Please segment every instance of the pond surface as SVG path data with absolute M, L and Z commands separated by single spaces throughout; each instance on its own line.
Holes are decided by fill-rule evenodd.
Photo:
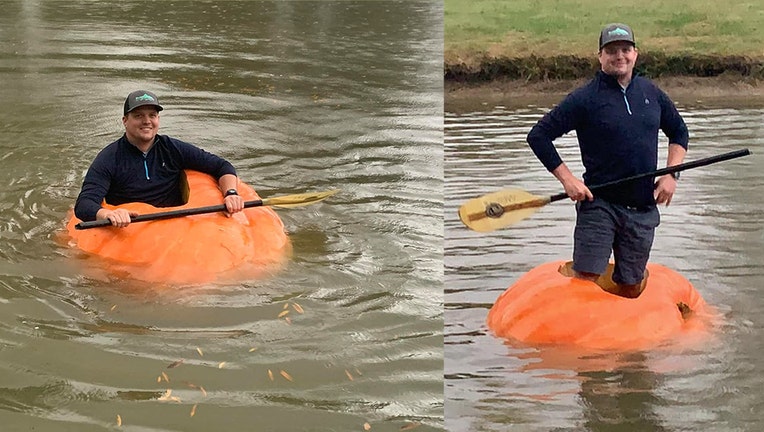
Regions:
M 438 2 L 322 2 L 150 1 L 115 2 L 5 1 L 0 19 L 0 245 L 0 421 L 3 430 L 92 431 L 117 428 L 146 431 L 195 431 L 228 430 L 298 431 L 373 430 L 443 430 L 442 193 L 443 146 L 442 4 Z M 299 209 L 278 210 L 291 239 L 295 254 L 284 270 L 260 279 L 183 287 L 147 286 L 111 276 L 88 276 L 86 261 L 59 238 L 90 162 L 102 148 L 122 135 L 122 104 L 127 93 L 138 88 L 156 92 L 164 106 L 160 131 L 226 157 L 236 166 L 239 176 L 265 197 L 340 188 L 341 193 L 324 202 Z M 288 306 L 292 324 L 277 316 Z

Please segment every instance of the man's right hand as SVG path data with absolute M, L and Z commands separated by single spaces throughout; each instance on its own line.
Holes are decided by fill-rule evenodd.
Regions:
M 594 198 L 592 193 L 589 189 L 584 183 L 584 182 L 574 177 L 565 180 L 562 184 L 564 188 L 567 195 L 574 201 L 581 201 L 585 200 L 592 201 Z
M 594 199 L 593 195 L 587 186 L 579 179 L 573 175 L 573 174 L 563 162 L 558 167 L 553 170 L 552 173 L 562 184 L 567 195 L 574 201 L 580 201 L 587 200 L 591 201 Z
M 131 221 L 131 217 L 138 216 L 138 213 L 134 211 L 129 211 L 125 209 L 117 209 L 111 210 L 102 208 L 97 214 L 97 219 L 106 219 L 110 220 L 111 224 L 116 227 L 123 228 L 128 226 Z

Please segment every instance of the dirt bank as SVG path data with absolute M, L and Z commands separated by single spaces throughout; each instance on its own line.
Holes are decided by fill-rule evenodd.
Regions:
M 445 84 L 445 109 L 450 112 L 459 112 L 501 105 L 507 107 L 554 104 L 571 91 L 591 79 L 598 67 L 595 59 L 584 59 L 576 57 L 562 57 L 546 58 L 533 57 L 521 59 L 495 58 L 470 63 L 446 63 L 444 72 Z M 691 58 L 663 56 L 651 56 L 638 62 L 636 69 L 641 75 L 650 77 L 680 105 L 729 106 L 764 106 L 764 75 L 761 61 L 739 57 L 714 57 Z
M 526 81 L 518 80 L 497 80 L 475 84 L 468 84 L 445 81 L 445 109 L 449 112 L 460 112 L 484 109 L 487 107 L 502 106 L 510 108 L 532 105 L 550 106 L 560 101 L 564 96 L 577 87 L 585 83 L 585 79 L 573 80 Z M 653 80 L 678 104 L 688 106 L 701 106 L 764 107 L 764 81 L 739 77 L 722 76 L 709 78 L 691 77 L 666 77 Z

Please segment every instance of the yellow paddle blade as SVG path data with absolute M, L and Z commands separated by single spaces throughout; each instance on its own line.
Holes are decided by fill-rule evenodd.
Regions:
M 507 189 L 488 194 L 468 201 L 459 208 L 459 217 L 463 224 L 470 229 L 479 232 L 490 232 L 508 226 L 528 217 L 550 202 L 550 197 L 539 197 L 522 190 L 514 189 Z
M 287 208 L 303 206 L 313 204 L 323 200 L 339 192 L 339 190 L 330 190 L 328 191 L 288 195 L 276 197 L 266 198 L 262 200 L 264 206 L 271 206 Z

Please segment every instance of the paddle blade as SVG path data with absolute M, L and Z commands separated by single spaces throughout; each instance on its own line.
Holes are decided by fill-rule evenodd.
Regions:
M 303 206 L 313 204 L 323 200 L 339 192 L 339 190 L 331 190 L 327 191 L 299 194 L 288 195 L 263 199 L 263 206 L 271 206 L 287 208 Z
M 539 197 L 522 190 L 514 189 L 507 189 L 488 194 L 468 201 L 459 208 L 459 217 L 463 224 L 470 229 L 479 232 L 489 232 L 506 227 L 528 217 L 550 202 L 549 197 Z

